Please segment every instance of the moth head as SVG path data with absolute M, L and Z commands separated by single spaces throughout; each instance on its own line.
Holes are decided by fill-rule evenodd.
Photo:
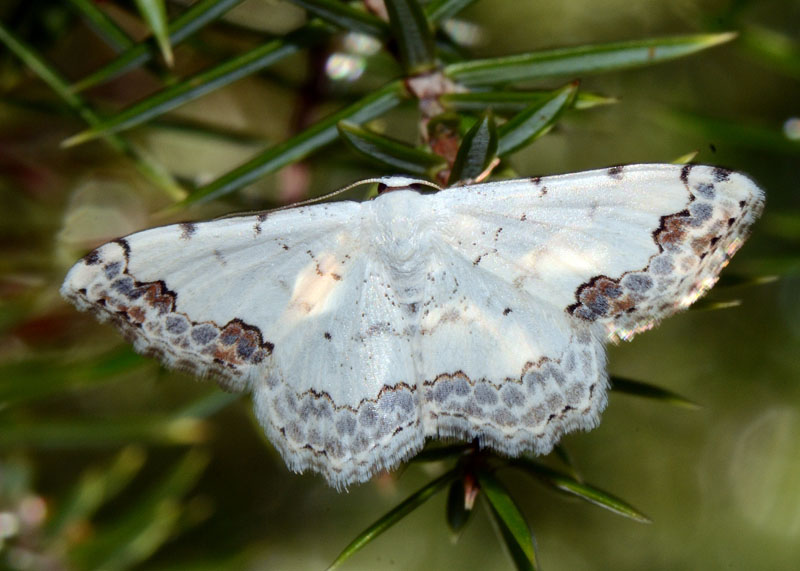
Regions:
M 441 187 L 427 180 L 410 178 L 398 175 L 389 176 L 372 179 L 363 182 L 376 182 L 378 185 L 378 194 L 379 196 L 387 192 L 401 190 L 411 190 L 419 192 L 424 192 L 432 189 L 436 191 L 441 190 Z

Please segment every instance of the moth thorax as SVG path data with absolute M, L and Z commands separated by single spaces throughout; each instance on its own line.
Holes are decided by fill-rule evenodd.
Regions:
M 390 267 L 404 266 L 419 256 L 421 247 L 427 237 L 420 225 L 420 220 L 425 217 L 424 206 L 421 195 L 414 191 L 400 190 L 384 194 L 373 202 L 375 220 L 377 227 L 377 234 L 382 246 L 382 253 Z

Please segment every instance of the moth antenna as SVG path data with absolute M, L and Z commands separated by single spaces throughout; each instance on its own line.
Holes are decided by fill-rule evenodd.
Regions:
M 348 191 L 358 186 L 375 183 L 379 185 L 378 195 L 388 191 L 412 187 L 416 185 L 428 186 L 437 190 L 443 190 L 441 187 L 429 181 L 396 175 L 389 175 L 389 176 L 370 178 L 356 181 L 332 192 L 316 197 L 282 206 L 271 209 L 240 212 L 228 214 L 215 218 L 216 220 L 251 215 L 265 214 L 318 203 Z

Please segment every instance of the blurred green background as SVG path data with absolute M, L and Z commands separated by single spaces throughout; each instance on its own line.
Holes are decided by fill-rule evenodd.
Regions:
M 679 34 L 739 31 L 737 40 L 685 58 L 647 68 L 582 77 L 581 89 L 618 98 L 618 103 L 567 115 L 552 132 L 509 160 L 521 175 L 558 173 L 633 162 L 669 162 L 696 150 L 698 163 L 718 164 L 748 173 L 767 191 L 767 208 L 750 239 L 706 300 L 742 303 L 715 311 L 691 310 L 626 344 L 609 347 L 609 371 L 676 391 L 703 406 L 697 411 L 614 393 L 599 429 L 564 439 L 580 473 L 593 484 L 625 499 L 653 519 L 644 525 L 558 494 L 510 472 L 504 479 L 531 524 L 543 569 L 796 569 L 800 558 L 800 65 L 800 1 L 476 1 L 449 23 L 477 58 L 550 48 Z M 142 228 L 180 219 L 202 219 L 239 210 L 265 208 L 330 191 L 348 182 L 382 173 L 340 144 L 218 200 L 165 216 L 172 198 L 137 171 L 131 158 L 97 141 L 64 150 L 59 143 L 86 127 L 9 49 L 0 52 L 0 563 L 14 569 L 324 569 L 361 530 L 444 469 L 438 465 L 415 465 L 337 494 L 318 476 L 290 474 L 255 422 L 248 397 L 236 398 L 135 355 L 111 328 L 75 311 L 57 296 L 65 271 L 93 245 Z M 384 52 L 370 57 L 363 76 L 328 81 L 309 113 L 309 72 L 344 45 L 332 41 L 310 53 L 304 51 L 124 134 L 186 186 L 204 185 L 348 100 L 348 92 L 366 93 L 398 73 Z M 305 12 L 291 3 L 247 0 L 189 42 L 174 48 L 175 68 L 142 67 L 83 94 L 96 110 L 111 113 L 226 56 L 303 24 Z M 353 557 L 346 569 L 512 569 L 483 507 L 457 539 L 448 531 L 441 494 Z M 71 80 L 78 80 L 110 61 L 115 53 L 68 1 L 0 1 L 0 21 Z M 136 40 L 148 35 L 133 2 L 97 2 L 108 15 Z M 374 124 L 413 141 L 419 124 L 413 104 Z M 187 2 L 167 2 L 170 14 L 182 12 Z M 529 85 L 551 89 L 565 83 L 560 79 Z

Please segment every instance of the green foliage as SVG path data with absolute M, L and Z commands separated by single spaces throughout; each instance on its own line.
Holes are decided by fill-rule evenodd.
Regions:
M 490 108 L 464 136 L 459 146 L 458 152 L 450 172 L 449 183 L 454 184 L 460 181 L 476 180 L 493 162 L 497 155 L 498 145 L 498 135 L 493 115 Z
M 53 67 L 35 50 L 16 37 L 13 32 L 0 25 L 0 42 L 4 43 L 9 49 L 29 66 L 58 96 L 74 112 L 91 125 L 98 125 L 101 121 L 98 114 L 78 95 L 71 91 L 67 83 Z M 109 136 L 105 138 L 114 149 L 124 153 L 132 159 L 141 172 L 173 198 L 182 196 L 185 192 L 174 181 L 164 168 L 132 145 L 125 139 L 115 136 Z
M 494 520 L 517 568 L 523 570 L 535 570 L 537 566 L 533 538 L 525 518 L 511 496 L 508 490 L 488 471 L 482 470 L 477 474 L 481 490 L 487 499 Z
M 341 565 L 360 549 L 401 520 L 447 486 L 457 475 L 456 470 L 451 470 L 422 487 L 363 531 L 342 551 L 328 569 L 335 569 Z
M 163 0 L 135 0 L 137 7 L 142 18 L 147 24 L 155 38 L 164 60 L 169 67 L 172 67 L 174 59 L 170 42 L 166 10 L 166 7 Z
M 662 38 L 566 48 L 490 59 L 455 63 L 446 67 L 447 75 L 458 82 L 473 86 L 506 84 L 535 79 L 592 74 L 651 65 L 688 55 L 733 40 L 735 33 L 716 34 Z
M 439 156 L 426 151 L 417 149 L 400 141 L 386 137 L 363 128 L 347 121 L 343 121 L 338 124 L 339 134 L 343 141 L 349 145 L 353 150 L 362 154 L 367 158 L 390 170 L 408 173 L 423 177 L 430 177 L 432 173 L 443 166 L 444 160 Z
M 193 533 L 230 494 L 247 497 L 226 511 L 226 518 L 251 508 L 250 491 L 234 489 L 207 467 L 240 462 L 240 472 L 254 472 L 248 483 L 268 490 L 261 501 L 279 503 L 292 496 L 289 515 L 304 503 L 298 490 L 272 489 L 268 453 L 262 445 L 226 440 L 217 420 L 239 397 L 215 391 L 176 397 L 150 362 L 104 339 L 106 330 L 84 322 L 53 300 L 66 263 L 97 239 L 95 235 L 70 243 L 61 224 L 66 182 L 110 163 L 133 166 L 138 208 L 124 208 L 126 198 L 104 193 L 91 207 L 82 206 L 79 191 L 68 208 L 87 214 L 95 225 L 115 207 L 131 217 L 195 216 L 202 204 L 225 200 L 213 213 L 236 206 L 275 206 L 280 200 L 260 192 L 257 181 L 279 171 L 306 195 L 311 164 L 333 179 L 341 169 L 375 165 L 445 184 L 463 183 L 498 172 L 513 173 L 512 154 L 546 150 L 549 133 L 577 130 L 593 113 L 612 109 L 620 100 L 602 93 L 602 82 L 585 91 L 578 81 L 692 56 L 735 39 L 730 31 L 631 39 L 477 58 L 448 28 L 482 4 L 471 0 L 385 0 L 388 21 L 359 4 L 325 0 L 291 0 L 310 16 L 290 29 L 265 31 L 248 20 L 257 3 L 229 0 L 108 2 L 69 1 L 39 11 L 23 2 L 0 15 L 0 40 L 8 50 L 0 62 L 2 118 L 18 125 L 18 137 L 30 136 L 31 125 L 56 124 L 44 160 L 16 163 L 2 179 L 5 236 L 8 248 L 0 297 L 0 516 L 20 527 L 14 534 L 0 530 L 0 564 L 16 569 L 29 568 L 119 569 L 193 566 L 242 567 L 258 558 L 261 521 L 240 533 L 237 519 L 209 539 L 200 563 L 179 543 L 182 535 Z M 488 519 L 518 570 L 540 567 L 532 530 L 542 539 L 544 512 L 529 516 L 531 501 L 514 482 L 532 476 L 546 488 L 640 523 L 650 520 L 626 501 L 584 481 L 563 445 L 544 460 L 499 458 L 474 444 L 431 445 L 413 459 L 410 471 L 431 478 L 355 537 L 330 566 L 335 569 L 446 489 L 446 524 L 461 538 Z M 800 140 L 768 123 L 671 106 L 652 112 L 658 125 L 692 136 L 797 160 Z M 771 216 L 770 231 L 779 243 L 774 254 L 723 278 L 722 285 L 743 287 L 767 283 L 773 273 L 797 276 L 800 216 L 797 207 Z M 796 38 L 753 22 L 738 23 L 731 10 L 731 29 L 741 27 L 740 51 L 792 81 L 800 77 L 800 50 Z M 190 113 L 210 97 L 254 99 L 284 93 L 296 110 L 280 137 L 223 116 L 224 103 Z M 236 145 L 236 159 L 196 177 L 183 173 L 153 140 L 179 133 L 221 149 Z M 693 401 L 647 382 L 612 376 L 614 394 L 628 394 L 686 408 L 698 408 Z M 348 65 L 363 64 L 364 74 L 338 84 L 323 63 L 335 55 L 347 56 Z M 107 55 L 89 58 L 91 70 L 80 64 L 87 44 Z M 59 198 L 50 203 L 40 198 L 49 184 L 60 184 Z M 694 307 L 716 310 L 739 302 L 710 300 Z M 40 26 L 54 33 L 54 47 L 32 31 Z M 262 114 L 282 117 L 291 113 L 265 104 Z M 209 497 L 194 491 L 206 481 L 216 482 Z M 698 153 L 669 149 L 682 163 Z M 315 505 L 302 516 L 324 517 L 327 511 Z M 364 49 L 346 54 L 344 37 Z M 305 529 L 287 515 L 287 530 Z M 111 150 L 93 148 L 93 140 L 102 140 Z M 674 566 L 694 566 L 681 558 Z
M 25 568 L 128 569 L 147 559 L 176 533 L 199 523 L 208 516 L 208 509 L 200 502 L 188 496 L 208 461 L 206 453 L 190 450 L 153 484 L 138 494 L 140 498 L 134 505 L 116 511 L 111 519 L 107 519 L 97 528 L 98 512 L 133 484 L 146 463 L 146 451 L 141 448 L 126 445 L 109 463 L 86 469 L 49 515 L 44 498 L 36 495 L 32 488 L 33 474 L 28 464 L 18 459 L 3 460 L 0 465 L 3 486 L 0 490 L 0 505 L 4 510 L 5 524 L 12 522 L 24 531 L 18 538 L 12 537 L 10 546 L 0 545 L 0 562 L 8 569 Z

